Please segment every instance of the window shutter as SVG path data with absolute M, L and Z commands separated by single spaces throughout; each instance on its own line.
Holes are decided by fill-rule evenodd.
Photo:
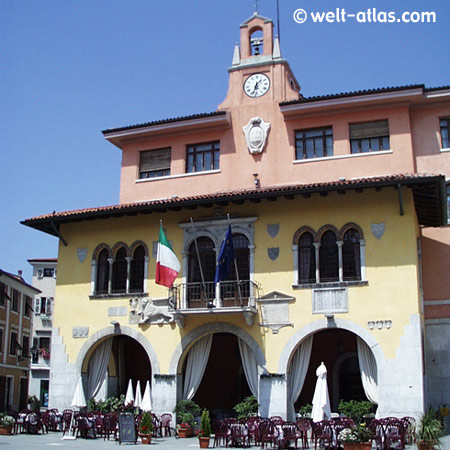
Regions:
M 388 120 L 382 120 L 380 121 L 362 123 L 350 124 L 350 139 L 359 139 L 375 137 L 382 136 L 389 136 Z
M 38 278 L 43 278 L 43 269 L 41 268 L 37 270 L 37 274 Z
M 52 311 L 52 302 L 53 298 L 49 297 L 46 300 L 45 310 L 45 314 L 48 315 L 50 315 Z
M 35 315 L 39 315 L 41 311 L 41 298 L 39 297 L 35 297 L 34 310 Z
M 164 149 L 145 151 L 140 153 L 140 171 L 153 171 L 165 169 L 169 169 L 171 161 L 171 148 L 166 148 Z

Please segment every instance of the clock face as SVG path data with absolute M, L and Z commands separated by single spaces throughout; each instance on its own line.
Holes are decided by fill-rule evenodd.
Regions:
M 254 98 L 263 96 L 269 89 L 270 85 L 270 81 L 268 77 L 263 74 L 258 73 L 250 76 L 245 81 L 243 86 L 245 94 L 249 96 Z

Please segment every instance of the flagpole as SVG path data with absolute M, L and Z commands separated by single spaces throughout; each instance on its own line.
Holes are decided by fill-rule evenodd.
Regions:
M 237 263 L 234 252 L 233 253 L 233 257 L 235 270 L 238 288 L 238 291 L 240 306 L 242 306 L 242 298 L 240 286 L 240 282 L 238 270 Z M 231 227 L 230 213 L 227 213 L 227 217 L 229 226 Z M 232 240 L 232 235 L 231 238 Z
M 196 251 L 199 267 L 202 283 L 203 289 L 205 294 L 206 300 L 208 299 L 205 281 L 201 262 L 196 235 L 196 234 L 192 217 L 190 217 L 191 227 L 192 227 L 192 231 L 194 238 L 194 240 Z

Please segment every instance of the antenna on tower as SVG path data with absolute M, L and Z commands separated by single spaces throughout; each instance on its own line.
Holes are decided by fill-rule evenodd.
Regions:
M 277 0 L 277 24 L 278 36 L 279 42 L 281 39 L 280 25 L 279 18 L 279 0 Z

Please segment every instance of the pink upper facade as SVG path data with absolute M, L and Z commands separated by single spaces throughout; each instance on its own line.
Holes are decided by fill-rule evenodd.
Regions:
M 450 89 L 425 90 L 422 85 L 306 99 L 299 94 L 299 86 L 286 60 L 282 59 L 277 40 L 272 40 L 272 22 L 258 16 L 254 16 L 241 26 L 241 50 L 236 49 L 230 70 L 229 90 L 217 113 L 168 120 L 104 132 L 106 139 L 120 147 L 123 153 L 122 160 L 120 190 L 120 204 L 253 188 L 256 176 L 261 187 L 301 183 L 325 182 L 351 178 L 414 172 L 450 175 L 450 152 L 442 151 L 439 123 L 441 117 L 450 117 Z M 387 120 L 390 144 L 388 150 L 351 154 L 349 124 Z M 306 159 L 296 159 L 295 131 L 322 127 L 331 127 L 333 140 L 333 156 Z M 187 145 L 219 142 L 220 148 L 218 169 L 187 173 L 186 162 Z M 170 176 L 139 179 L 140 152 L 170 147 Z M 262 153 L 250 154 L 243 129 L 256 116 L 271 125 Z M 243 86 L 247 78 L 256 73 L 266 74 L 270 81 L 270 87 L 264 95 L 256 98 L 248 96 L 244 91 Z M 262 30 L 264 37 L 263 52 L 258 55 L 251 55 L 250 40 L 255 30 Z

